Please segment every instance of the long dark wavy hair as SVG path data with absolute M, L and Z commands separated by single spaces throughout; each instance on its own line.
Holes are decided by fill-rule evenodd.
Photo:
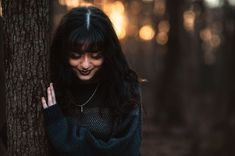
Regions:
M 129 112 L 134 107 L 139 106 L 139 86 L 137 74 L 129 67 L 120 45 L 118 38 L 113 28 L 111 21 L 105 13 L 96 7 L 91 6 L 87 7 L 82 7 L 74 8 L 63 17 L 54 35 L 51 47 L 50 60 L 50 74 L 51 80 L 54 84 L 56 92 L 57 102 L 69 107 L 68 101 L 69 102 L 67 95 L 71 93 L 70 86 L 72 86 L 75 78 L 75 76 L 68 62 L 69 53 L 75 49 L 79 52 L 84 52 L 101 51 L 104 59 L 102 67 L 102 71 L 108 95 L 104 105 L 109 108 L 112 115 L 116 117 L 119 117 Z

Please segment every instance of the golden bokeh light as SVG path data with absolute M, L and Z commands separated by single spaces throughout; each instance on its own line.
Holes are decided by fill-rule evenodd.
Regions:
M 168 33 L 170 29 L 170 26 L 168 21 L 166 20 L 162 20 L 164 21 L 160 21 L 158 25 L 158 28 L 160 32 L 163 32 Z
M 110 15 L 110 18 L 113 24 L 115 30 L 119 38 L 122 39 L 125 37 L 126 33 L 125 28 L 124 30 L 122 26 L 125 26 L 124 20 L 125 21 L 123 16 L 118 12 L 113 11 Z
M 111 8 L 111 10 L 117 10 L 121 13 L 124 13 L 125 9 L 123 3 L 120 1 L 114 1 L 116 2 L 112 3 Z
M 0 3 L 0 16 L 2 16 L 2 8 Z
M 82 0 L 59 0 L 59 4 L 63 6 L 66 6 L 68 10 L 72 9 L 72 8 L 80 6 L 91 6 L 94 4 L 86 2 Z
M 221 41 L 220 36 L 216 33 L 218 32 L 211 30 L 213 29 L 207 28 L 206 28 L 200 31 L 200 37 L 202 40 L 203 41 L 208 45 L 214 48 L 218 47 L 221 43 Z
M 188 31 L 194 31 L 194 25 L 196 17 L 196 15 L 194 11 L 192 10 L 188 10 L 184 12 L 183 16 L 184 24 L 184 28 Z
M 94 4 L 87 2 L 82 2 L 78 5 L 81 6 L 94 6 Z
M 119 1 L 111 2 L 106 1 L 108 0 L 95 0 L 94 3 L 94 4 L 86 2 L 87 1 L 81 0 L 59 0 L 59 4 L 67 7 L 68 11 L 69 10 L 72 8 L 80 6 L 92 6 L 95 4 L 101 6 L 102 10 L 107 14 L 112 22 L 114 28 L 116 32 L 119 39 L 121 39 L 125 38 L 126 34 L 126 28 L 127 22 L 125 12 L 125 8 L 123 2 Z
M 126 34 L 126 30 L 127 22 L 125 13 L 125 9 L 124 4 L 120 1 L 116 1 L 112 3 L 105 3 L 105 5 L 103 5 L 103 9 L 105 12 L 109 17 L 117 34 L 118 38 L 121 39 L 125 38 Z
M 217 47 L 221 44 L 221 40 L 219 36 L 220 35 L 214 34 L 213 35 L 210 43 L 212 47 L 216 48 Z
M 144 2 L 151 2 L 155 0 L 153 0 L 141 0 Z
M 206 64 L 211 65 L 215 63 L 216 61 L 216 51 L 215 49 L 221 45 L 221 41 L 220 32 L 219 26 L 215 26 L 217 25 L 215 23 L 205 28 L 200 31 L 200 37 L 203 42 L 202 43 L 202 47 L 204 51 L 204 60 Z
M 66 0 L 59 0 L 59 4 L 63 6 L 66 5 Z
M 95 6 L 99 6 L 103 5 L 103 4 L 108 2 L 108 0 L 93 0 L 93 4 L 97 5 Z
M 150 25 L 144 25 L 139 31 L 139 35 L 141 39 L 148 41 L 148 40 L 152 40 L 155 34 L 155 32 L 152 26 Z
M 210 29 L 208 28 L 206 28 L 200 31 L 200 38 L 205 42 L 206 42 L 210 41 L 212 37 L 212 33 Z
M 80 0 L 59 0 L 59 3 L 62 5 L 68 6 L 66 7 L 69 8 L 78 7 L 80 3 Z
M 168 41 L 168 33 L 170 29 L 170 25 L 168 21 L 167 20 L 163 20 L 159 22 L 158 27 L 158 33 L 156 37 L 156 42 L 161 45 L 165 45 Z
M 159 32 L 156 37 L 156 39 L 157 43 L 161 45 L 165 45 L 168 41 L 168 34 L 165 32 Z

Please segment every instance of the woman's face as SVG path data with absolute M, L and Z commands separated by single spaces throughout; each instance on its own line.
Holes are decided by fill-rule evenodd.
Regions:
M 95 52 L 89 53 L 91 52 L 86 52 L 81 54 L 73 52 L 71 52 L 69 58 L 69 63 L 79 79 L 83 81 L 87 81 L 92 79 L 97 72 L 98 71 L 100 70 L 104 60 L 102 55 L 101 52 Z

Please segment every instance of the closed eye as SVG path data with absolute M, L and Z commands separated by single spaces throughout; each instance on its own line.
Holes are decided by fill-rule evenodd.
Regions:
M 91 55 L 91 58 L 95 59 L 99 59 L 103 57 L 102 53 L 100 52 L 94 52 L 96 53 L 91 53 L 90 57 Z
M 77 59 L 81 58 L 82 55 L 78 53 L 74 52 L 70 52 L 69 57 L 69 58 L 73 59 Z

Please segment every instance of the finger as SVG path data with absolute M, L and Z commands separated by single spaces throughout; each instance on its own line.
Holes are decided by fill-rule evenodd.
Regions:
M 52 104 L 56 104 L 56 99 L 53 85 L 54 84 L 50 83 L 51 92 L 52 98 Z
M 46 103 L 46 101 L 44 97 L 42 97 L 41 100 L 43 108 L 46 109 L 48 107 Z
M 51 91 L 50 87 L 47 88 L 48 100 L 48 106 L 52 106 L 52 98 Z

